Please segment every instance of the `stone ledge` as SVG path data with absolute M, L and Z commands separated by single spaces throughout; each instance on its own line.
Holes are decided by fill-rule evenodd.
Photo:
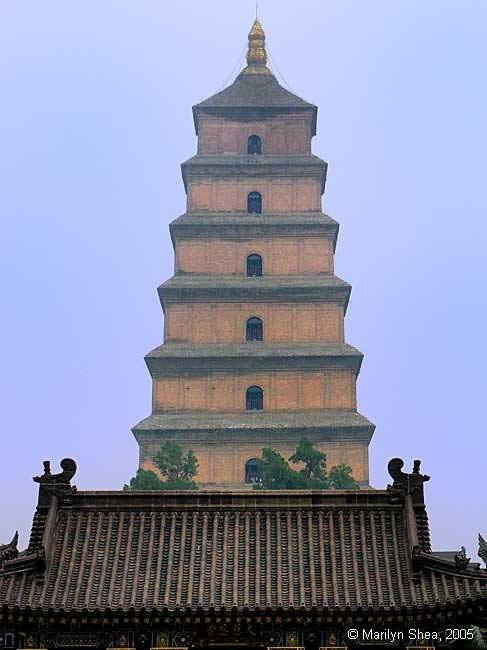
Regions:
M 231 302 L 241 302 L 242 300 L 282 302 L 332 302 L 342 304 L 346 312 L 351 291 L 351 286 L 347 283 L 331 273 L 300 275 L 268 275 L 260 277 L 246 277 L 242 274 L 215 274 L 178 273 L 158 287 L 158 291 L 163 310 L 165 302 L 207 302 L 213 300 Z
M 176 344 L 166 343 L 153 350 L 144 358 L 152 377 L 177 374 L 184 372 L 203 374 L 225 370 L 236 372 L 263 370 L 275 370 L 280 371 L 301 369 L 320 370 L 340 368 L 351 368 L 358 376 L 363 358 L 362 352 L 346 344 L 269 344 L 262 342 L 249 342 L 241 344 Z
M 231 439 L 235 440 L 235 434 L 245 432 L 247 437 L 252 430 L 258 435 L 265 431 L 266 435 L 273 430 L 280 435 L 285 433 L 293 438 L 297 434 L 314 434 L 323 436 L 323 439 L 334 439 L 338 435 L 341 440 L 358 440 L 369 442 L 375 427 L 367 418 L 355 411 L 325 409 L 302 412 L 242 412 L 236 413 L 176 412 L 154 413 L 136 425 L 132 430 L 136 438 L 146 434 L 175 434 L 180 439 L 183 432 L 198 432 L 217 436 L 220 442 L 226 434 Z

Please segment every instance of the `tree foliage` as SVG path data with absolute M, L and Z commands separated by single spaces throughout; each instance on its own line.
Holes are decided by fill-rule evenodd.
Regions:
M 281 454 L 270 448 L 263 448 L 261 458 L 257 460 L 257 468 L 260 479 L 259 484 L 255 487 L 263 489 L 351 489 L 359 487 L 352 475 L 352 468 L 344 464 L 333 466 L 328 473 L 326 465 L 326 455 L 315 448 L 309 440 L 303 439 L 298 444 L 294 454 L 288 459 L 292 464 L 301 465 L 301 469 L 293 469 Z
M 279 453 L 272 449 L 265 447 L 262 451 L 262 457 L 257 460 L 257 473 L 260 479 L 260 483 L 256 486 L 266 489 L 299 489 L 304 484 L 299 474 L 291 469 L 285 459 Z
M 341 489 L 354 488 L 358 487 L 357 482 L 353 479 L 351 467 L 342 463 L 331 468 L 328 474 L 329 487 L 333 489 Z
M 198 464 L 196 457 L 191 449 L 184 455 L 183 450 L 176 442 L 170 441 L 166 441 L 161 447 L 154 459 L 155 464 L 167 482 L 180 485 L 187 483 L 193 483 L 193 477 L 197 474 Z
M 316 479 L 326 481 L 326 454 L 325 454 L 314 448 L 313 444 L 308 439 L 302 439 L 298 444 L 294 454 L 288 459 L 294 464 L 302 463 L 304 466 L 300 473 L 304 476 L 306 480 Z
M 197 489 L 197 485 L 193 479 L 197 475 L 198 463 L 196 457 L 191 449 L 184 454 L 182 448 L 176 443 L 172 441 L 166 441 L 161 446 L 159 451 L 154 458 L 154 463 L 163 478 L 160 478 L 153 470 L 148 470 L 138 469 L 135 477 L 130 480 L 129 484 L 124 485 L 124 490 L 192 490 Z
M 123 488 L 124 491 L 137 490 L 159 490 L 164 489 L 163 483 L 159 478 L 156 473 L 150 470 L 144 470 L 139 468 L 135 476 L 131 478 L 129 484 L 125 484 Z

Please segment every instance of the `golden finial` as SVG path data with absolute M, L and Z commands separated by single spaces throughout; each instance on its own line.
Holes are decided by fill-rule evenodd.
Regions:
M 248 38 L 249 42 L 247 56 L 246 58 L 248 66 L 261 66 L 265 67 L 267 62 L 267 55 L 265 47 L 265 34 L 259 20 L 256 18 L 249 33 Z

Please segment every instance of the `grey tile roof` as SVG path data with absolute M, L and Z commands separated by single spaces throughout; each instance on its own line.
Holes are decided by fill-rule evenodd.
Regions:
M 196 132 L 198 134 L 198 119 L 201 112 L 216 111 L 223 113 L 238 109 L 251 109 L 263 111 L 309 111 L 311 115 L 313 136 L 316 130 L 316 123 L 317 107 L 294 94 L 281 86 L 273 74 L 240 74 L 230 86 L 193 106 L 193 110 Z
M 283 108 L 316 109 L 316 106 L 304 100 L 281 86 L 274 75 L 247 74 L 238 76 L 232 84 L 214 95 L 195 105 L 195 109 L 222 107 L 251 108 L 267 108 L 272 107 Z
M 423 552 L 415 570 L 411 561 L 410 531 L 414 524 L 406 515 L 404 504 L 394 504 L 385 490 L 343 490 L 339 491 L 253 492 L 74 492 L 66 503 L 61 498 L 44 541 L 51 551 L 43 568 L 12 571 L 6 562 L 0 574 L 0 607 L 2 611 L 59 612 L 157 612 L 225 610 L 249 611 L 302 609 L 335 612 L 378 611 L 403 614 L 465 604 L 484 606 L 487 602 L 487 576 L 484 571 L 459 571 L 450 562 L 437 565 Z

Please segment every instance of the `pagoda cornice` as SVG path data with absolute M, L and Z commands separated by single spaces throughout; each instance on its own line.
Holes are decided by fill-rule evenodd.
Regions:
M 261 178 L 271 176 L 301 178 L 309 176 L 319 178 L 321 186 L 321 194 L 325 190 L 327 163 L 313 154 L 299 155 L 277 155 L 221 154 L 203 155 L 199 154 L 182 163 L 181 168 L 184 185 L 187 191 L 188 180 L 196 177 L 221 178 L 236 176 L 240 177 L 245 176 Z
M 359 350 L 347 344 L 301 343 L 291 344 L 256 342 L 248 342 L 239 344 L 219 344 L 167 343 L 156 348 L 146 355 L 145 360 L 152 377 L 156 377 L 177 374 L 181 372 L 199 374 L 228 370 L 235 372 L 238 364 L 238 372 L 244 372 L 260 370 L 295 370 L 304 369 L 308 370 L 319 369 L 351 369 L 358 375 L 364 355 Z
M 208 211 L 186 212 L 171 222 L 170 229 L 173 245 L 177 239 L 203 237 L 225 239 L 243 239 L 275 236 L 276 237 L 291 237 L 306 235 L 306 237 L 326 237 L 332 240 L 335 249 L 339 229 L 339 225 L 334 219 L 320 211 L 313 211 L 302 213 L 276 213 L 253 216 L 241 211 L 218 213 Z
M 255 74 L 241 73 L 229 87 L 193 106 L 193 115 L 196 135 L 199 133 L 199 121 L 206 115 L 214 115 L 246 120 L 292 113 L 300 113 L 309 115 L 312 136 L 316 135 L 317 107 L 294 94 L 280 85 L 274 75 L 269 70 L 269 74 Z
M 376 426 L 355 410 L 317 409 L 304 411 L 280 412 L 251 411 L 241 412 L 200 412 L 196 411 L 160 412 L 156 411 L 136 425 L 132 430 L 137 440 L 148 440 L 147 435 L 155 434 L 154 440 L 160 440 L 161 432 L 169 437 L 176 436 L 180 440 L 182 435 L 185 440 L 235 441 L 239 433 L 245 433 L 247 440 L 261 441 L 263 432 L 279 439 L 295 441 L 297 435 L 307 435 L 319 440 L 369 442 Z
M 298 275 L 269 275 L 261 277 L 245 277 L 241 275 L 221 274 L 214 274 L 178 273 L 159 287 L 158 291 L 162 306 L 169 302 L 205 302 L 213 300 L 229 302 L 239 302 L 246 300 L 273 302 L 278 302 L 284 300 L 288 302 L 330 302 L 343 304 L 346 311 L 351 291 L 351 286 L 333 274 L 324 273 L 320 274 Z

